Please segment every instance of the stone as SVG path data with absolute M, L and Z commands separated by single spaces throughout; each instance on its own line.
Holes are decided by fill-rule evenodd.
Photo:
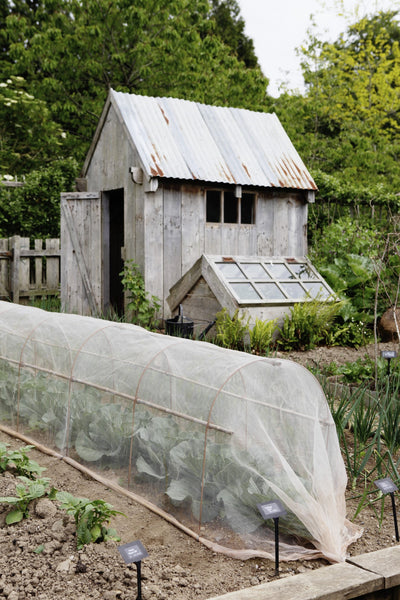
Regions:
M 391 307 L 385 311 L 380 320 L 378 324 L 378 329 L 382 342 L 387 342 L 396 341 L 399 339 L 398 334 L 398 328 L 400 331 L 400 308 Z
M 35 512 L 38 517 L 45 519 L 51 518 L 55 516 L 57 510 L 55 506 L 52 501 L 47 498 L 42 498 L 38 500 L 35 508 Z
M 56 570 L 58 572 L 62 572 L 67 573 L 71 571 L 72 564 L 72 560 L 69 558 L 61 562 L 57 565 Z

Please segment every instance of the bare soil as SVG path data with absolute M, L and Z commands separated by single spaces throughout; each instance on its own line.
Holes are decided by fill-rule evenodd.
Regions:
M 104 499 L 126 515 L 113 518 L 112 525 L 118 532 L 122 541 L 90 545 L 77 552 L 74 521 L 54 503 L 47 499 L 36 500 L 31 506 L 29 519 L 10 526 L 5 525 L 6 505 L 0 505 L 0 599 L 23 600 L 34 598 L 41 600 L 119 599 L 130 600 L 137 597 L 137 574 L 135 565 L 126 566 L 117 549 L 118 545 L 140 539 L 150 555 L 141 563 L 143 599 L 174 600 L 202 600 L 269 581 L 276 577 L 274 562 L 263 559 L 252 559 L 243 562 L 214 553 L 143 506 L 89 478 L 61 460 L 33 450 L 29 456 L 48 469 L 43 475 L 51 478 L 52 486 L 80 497 Z M 376 550 L 395 544 L 393 521 L 389 503 L 381 527 L 375 514 L 370 508 L 364 508 L 354 521 L 365 529 L 363 536 L 349 548 L 349 555 L 356 555 Z M 318 348 L 312 351 L 279 355 L 303 364 L 323 365 L 334 361 L 340 364 L 368 355 L 372 357 L 383 349 L 398 349 L 396 344 L 384 344 L 377 349 L 372 345 L 358 350 L 343 348 Z M 327 561 L 320 559 L 280 563 L 280 577 L 287 576 L 326 565 Z M 7 471 L 0 478 L 0 495 L 13 495 L 15 488 L 15 476 Z M 347 496 L 348 518 L 353 519 L 359 500 L 356 492 L 349 490 Z M 15 448 L 22 447 L 24 443 L 1 432 L 0 439 Z

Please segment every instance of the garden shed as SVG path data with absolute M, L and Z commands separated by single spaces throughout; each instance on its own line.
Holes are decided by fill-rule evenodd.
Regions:
M 122 314 L 125 300 L 119 274 L 122 270 L 124 260 L 133 259 L 143 274 L 147 291 L 161 300 L 162 317 L 167 318 L 176 313 L 180 304 L 185 304 L 192 287 L 206 284 L 216 298 L 215 306 L 241 304 L 251 311 L 256 303 L 259 316 L 260 306 L 274 306 L 272 317 L 288 310 L 288 305 L 310 297 L 299 273 L 306 264 L 308 203 L 315 201 L 316 185 L 281 125 L 276 115 L 228 107 L 211 106 L 175 98 L 153 98 L 110 90 L 78 183 L 80 191 L 61 194 L 62 281 L 61 294 L 64 310 L 86 315 L 107 312 L 110 307 Z M 211 255 L 227 265 L 223 274 L 237 266 L 239 279 L 251 275 L 253 281 L 218 281 L 232 301 L 222 298 L 209 279 L 219 280 L 221 269 Z M 265 261 L 279 261 L 287 287 L 276 281 L 276 266 L 268 270 Z M 330 291 L 314 271 L 308 282 L 323 288 L 325 296 Z M 246 274 L 237 262 L 238 257 L 252 264 Z M 272 276 L 275 293 L 267 281 Z M 289 264 L 297 264 L 295 273 Z

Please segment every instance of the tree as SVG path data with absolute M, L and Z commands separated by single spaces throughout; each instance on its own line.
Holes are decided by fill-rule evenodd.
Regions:
M 365 183 L 379 182 L 386 186 L 400 187 L 400 168 L 398 162 L 400 151 L 399 135 L 400 119 L 400 29 L 396 18 L 397 12 L 381 12 L 370 18 L 365 17 L 353 25 L 334 44 L 320 42 L 313 37 L 304 51 L 303 72 L 307 88 L 304 102 L 299 104 L 305 125 L 302 146 L 309 149 L 306 159 L 313 168 L 318 167 L 328 173 L 341 173 L 341 177 Z
M 61 129 L 51 118 L 45 102 L 35 98 L 26 91 L 26 81 L 21 77 L 12 76 L 4 81 L 0 82 L 0 178 L 6 174 L 11 175 L 19 175 L 47 164 L 57 158 L 63 139 L 63 133 Z
M 0 237 L 8 237 L 14 235 L 30 236 L 39 238 L 44 237 L 60 237 L 60 193 L 74 189 L 77 165 L 73 159 L 59 161 L 55 161 L 46 168 L 31 171 L 26 177 L 24 186 L 16 188 L 7 188 L 0 185 Z
M 258 67 L 247 68 L 224 43 L 219 36 L 207 0 L 86 0 L 39 0 L 33 9 L 34 17 L 20 8 L 27 2 L 19 0 L 17 11 L 12 8 L 6 20 L 6 29 L 9 42 L 9 53 L 2 65 L 12 75 L 25 77 L 35 97 L 46 102 L 53 118 L 67 135 L 63 143 L 63 151 L 82 159 L 89 145 L 109 88 L 133 93 L 176 96 L 212 104 L 219 104 L 261 109 L 266 101 L 267 81 Z
M 230 47 L 237 58 L 245 63 L 246 67 L 253 68 L 258 68 L 259 64 L 255 52 L 253 40 L 245 35 L 245 23 L 243 19 L 240 15 L 240 9 L 237 0 L 211 0 L 211 15 L 216 24 L 216 32 L 227 47 Z

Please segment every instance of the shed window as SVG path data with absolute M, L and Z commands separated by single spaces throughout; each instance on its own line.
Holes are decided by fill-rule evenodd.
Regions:
M 255 223 L 255 194 L 251 193 L 243 193 L 241 201 L 241 224 L 251 224 Z
M 243 193 L 242 198 L 237 197 L 233 191 L 227 190 L 206 190 L 206 220 L 210 223 L 224 223 L 251 224 L 255 224 L 255 193 Z
M 333 291 L 306 259 L 296 259 L 288 258 L 276 259 L 261 257 L 242 259 L 238 257 L 207 257 L 217 275 L 229 289 L 239 304 L 257 304 L 274 303 L 283 304 L 309 300 L 317 297 L 323 301 L 335 296 Z
M 206 197 L 206 218 L 207 222 L 219 223 L 221 220 L 221 195 L 220 191 L 214 190 L 207 190 Z

